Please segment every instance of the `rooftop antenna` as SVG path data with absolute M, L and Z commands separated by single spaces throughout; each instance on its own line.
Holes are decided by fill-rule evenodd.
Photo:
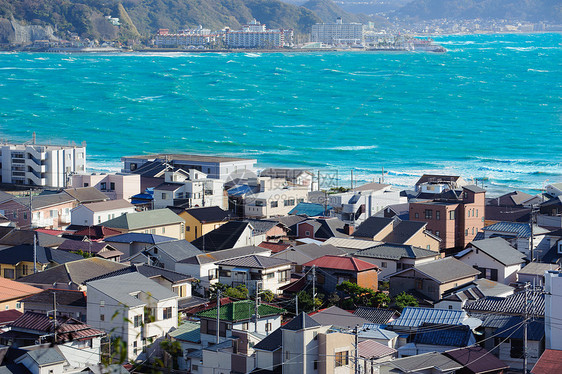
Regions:
M 34 131 L 32 134 L 32 144 L 35 145 L 36 143 L 36 134 Z

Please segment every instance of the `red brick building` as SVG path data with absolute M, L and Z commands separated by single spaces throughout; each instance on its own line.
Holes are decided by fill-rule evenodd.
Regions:
M 462 187 L 462 191 L 449 190 L 441 194 L 431 200 L 410 203 L 410 220 L 427 222 L 427 230 L 442 239 L 441 244 L 441 249 L 456 248 L 463 248 L 471 242 L 479 231 L 485 226 L 485 190 L 479 187 L 472 185 Z

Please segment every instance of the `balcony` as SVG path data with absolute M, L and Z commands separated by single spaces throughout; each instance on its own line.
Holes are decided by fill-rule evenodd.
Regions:
M 45 165 L 35 160 L 31 159 L 27 158 L 29 159 L 25 159 L 25 165 L 30 168 L 34 171 L 38 173 L 45 173 L 46 171 L 46 165 Z
M 26 149 L 27 154 L 31 155 L 31 156 L 37 160 L 42 160 L 46 159 L 45 147 L 37 146 L 33 147 L 29 145 Z
M 59 221 L 64 224 L 71 223 L 71 215 L 69 214 L 61 214 L 60 217 Z
M 42 186 L 46 185 L 46 179 L 42 174 L 41 177 L 34 172 L 32 171 L 33 172 L 29 172 L 25 173 L 25 176 L 32 182 L 36 185 L 42 185 Z
M 52 227 L 54 222 L 53 218 L 41 218 L 39 219 L 33 219 L 32 222 L 32 227 L 36 228 L 39 227 L 39 228 L 44 227 Z

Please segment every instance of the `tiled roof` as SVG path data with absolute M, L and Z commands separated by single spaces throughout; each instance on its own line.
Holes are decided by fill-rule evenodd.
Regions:
M 399 260 L 403 258 L 413 258 L 411 259 L 434 257 L 439 256 L 438 252 L 433 251 L 409 245 L 399 244 L 392 244 L 386 243 L 384 244 L 379 244 L 364 250 L 355 253 L 354 256 L 359 257 L 381 258 L 384 259 Z
M 463 186 L 462 188 L 472 192 L 475 193 L 481 193 L 486 192 L 486 190 L 482 188 L 475 185 L 466 185 L 468 186 Z
M 375 269 L 379 268 L 375 265 L 359 259 L 348 257 L 344 257 L 329 255 L 321 257 L 303 264 L 303 266 L 308 266 L 310 267 L 314 265 L 318 267 L 323 268 L 335 269 L 353 271 L 357 272 Z
M 162 183 L 154 188 L 155 191 L 175 191 L 183 187 L 183 184 L 175 183 L 168 183 L 164 182 L 166 183 Z
M 185 341 L 189 342 L 198 343 L 201 341 L 200 334 L 200 323 L 197 323 L 188 321 L 183 323 L 175 330 L 169 333 L 169 335 L 177 340 Z
M 499 338 L 524 339 L 524 326 L 522 317 L 513 316 L 505 325 L 497 330 L 494 334 Z M 529 321 L 527 329 L 529 340 L 540 341 L 544 338 L 545 334 L 545 323 L 544 319 L 537 319 Z
M 34 196 L 32 200 L 32 204 L 33 210 L 37 210 L 53 206 L 70 203 L 76 200 L 72 197 L 63 193 L 58 193 L 54 194 L 49 194 Z M 29 208 L 29 197 L 22 197 L 20 198 L 16 198 L 13 200 Z
M 269 351 L 273 352 L 282 347 L 282 329 L 278 328 L 266 337 L 256 344 L 253 348 L 259 350 Z
M 464 311 L 444 309 L 423 308 L 411 307 L 406 307 L 402 312 L 401 316 L 388 324 L 391 326 L 408 327 L 419 327 L 424 323 L 458 325 L 462 323 L 467 317 L 466 313 Z
M 391 355 L 392 355 L 398 352 L 396 350 L 373 340 L 366 340 L 358 343 L 358 355 L 366 359 L 377 359 Z
M 23 244 L 24 245 L 19 245 L 0 250 L 0 264 L 6 264 L 15 265 L 23 261 L 34 263 L 34 250 L 33 245 Z M 61 264 L 72 261 L 83 259 L 83 256 L 65 251 L 48 248 L 40 246 L 36 246 L 36 259 L 39 264 L 47 264 L 51 263 Z
M 254 315 L 255 305 L 253 301 L 249 300 L 244 300 L 240 301 L 237 301 L 220 307 L 220 319 L 224 321 L 234 322 L 239 321 L 248 320 Z M 258 313 L 260 317 L 279 315 L 284 314 L 287 310 L 266 304 L 259 304 L 258 309 Z M 198 313 L 197 316 L 207 318 L 217 318 L 217 308 L 214 307 Z
M 511 233 L 516 234 L 517 237 L 521 237 L 526 238 L 530 237 L 531 233 L 531 228 L 528 223 L 512 222 L 499 222 L 485 227 L 481 230 L 486 231 L 495 231 L 503 233 Z M 548 231 L 538 226 L 534 226 L 533 231 L 534 235 L 537 235 L 547 233 Z
M 248 268 L 267 269 L 291 264 L 291 262 L 287 260 L 283 259 L 256 255 L 250 255 L 248 256 L 240 257 L 232 259 L 228 259 L 223 261 L 217 262 L 217 265 L 241 267 L 244 268 Z
M 75 290 L 53 289 L 48 289 L 31 296 L 29 296 L 22 300 L 22 302 L 27 303 L 35 303 L 49 305 L 53 305 L 54 295 L 56 292 L 56 299 L 57 305 L 66 306 L 81 307 L 86 308 L 87 304 L 86 300 L 86 296 L 84 292 Z
M 510 366 L 502 361 L 482 347 L 475 345 L 469 347 L 465 347 L 447 351 L 442 354 L 454 360 L 475 374 L 492 373 L 500 372 L 502 370 L 506 370 Z M 533 371 L 534 374 L 540 374 Z
M 67 239 L 57 248 L 60 250 L 73 251 L 77 251 L 81 250 L 87 253 L 91 253 L 96 254 L 105 248 L 109 245 L 108 243 L 88 241 L 84 241 L 78 240 Z
M 473 339 L 473 335 L 469 326 L 463 325 L 453 326 L 425 323 L 421 325 L 421 332 L 416 333 L 413 342 L 416 344 L 437 345 L 441 346 L 462 347 L 469 345 Z
M 354 314 L 367 320 L 374 324 L 386 324 L 392 319 L 394 315 L 398 314 L 397 310 L 389 309 L 379 308 L 360 306 L 354 312 Z
M 11 310 L 6 310 L 0 311 L 0 326 L 2 326 L 6 324 L 14 321 L 22 315 L 23 315 L 23 313 L 19 311 L 14 309 L 9 309 Z
M 77 285 L 84 284 L 85 281 L 94 277 L 114 271 L 126 267 L 126 265 L 97 257 L 84 259 L 81 255 L 79 260 L 70 262 L 47 269 L 44 271 L 29 275 L 18 279 L 19 282 L 30 284 L 40 284 L 49 285 L 49 287 L 56 287 L 56 284 L 66 284 L 71 282 Z
M 33 245 L 34 237 L 37 239 L 37 245 L 45 247 L 51 247 L 56 246 L 63 242 L 66 239 L 55 236 L 48 234 L 43 233 L 30 230 L 16 230 L 12 229 L 10 232 L 5 234 L 0 240 L 0 245 L 14 246 L 24 244 Z
M 5 302 L 11 300 L 18 299 L 41 292 L 41 289 L 8 279 L 6 278 L 0 277 L 0 302 Z
M 120 209 L 131 208 L 135 207 L 129 202 L 123 199 L 117 200 L 111 200 L 92 203 L 83 204 L 83 208 L 84 207 L 94 212 L 100 212 Z
M 362 223 L 360 224 L 352 235 L 354 237 L 363 238 L 361 237 L 372 238 L 378 233 L 386 227 L 393 224 L 394 218 L 377 217 L 373 216 L 367 219 Z
M 523 253 L 514 248 L 504 239 L 500 237 L 490 238 L 471 242 L 469 246 L 477 248 L 502 264 L 506 266 L 523 263 L 525 256 Z
M 186 209 L 185 211 L 199 221 L 204 223 L 211 222 L 221 222 L 230 219 L 230 213 L 224 210 L 217 206 L 212 206 L 210 207 L 202 207 Z
M 156 247 L 160 251 L 161 251 L 167 254 L 176 262 L 180 261 L 184 259 L 189 258 L 202 253 L 202 252 L 188 241 L 186 240 L 172 240 L 174 241 L 169 241 L 155 244 L 150 250 L 154 252 Z
M 416 186 L 423 183 L 436 183 L 453 182 L 457 182 L 461 177 L 459 176 L 445 175 L 423 174 L 418 180 L 415 184 Z
M 69 188 L 64 190 L 67 194 L 75 199 L 81 203 L 97 202 L 102 201 L 109 200 L 109 197 L 104 194 L 100 191 L 93 187 L 82 187 L 80 188 Z
M 330 245 L 321 245 L 310 243 L 311 244 L 298 245 L 273 255 L 272 257 L 285 259 L 299 265 L 326 255 L 342 256 L 347 255 L 347 252 L 337 247 Z
M 56 364 L 67 361 L 62 354 L 58 350 L 53 347 L 49 347 L 51 348 L 46 348 L 31 350 L 26 353 L 39 367 Z
M 418 232 L 426 227 L 427 223 L 423 222 L 410 221 L 404 220 L 406 221 L 401 221 L 397 224 L 389 235 L 382 239 L 383 242 L 388 243 L 393 243 L 402 244 L 406 242 L 414 236 Z
M 470 313 L 496 313 L 514 315 L 523 315 L 525 311 L 525 292 L 519 292 L 504 298 L 498 297 L 488 297 L 466 304 L 463 308 Z M 530 307 L 528 311 L 531 315 L 538 316 L 544 316 L 545 308 L 545 296 L 543 292 L 539 291 L 531 291 L 527 293 Z
M 481 273 L 472 267 L 452 257 L 445 257 L 447 258 L 440 259 L 425 263 L 416 265 L 415 267 L 406 269 L 395 273 L 396 274 L 404 273 L 412 270 L 421 272 L 441 283 L 447 283 L 459 279 L 477 275 Z
M 350 249 L 361 250 L 369 248 L 382 243 L 377 241 L 357 239 L 355 238 L 340 238 L 332 237 L 325 241 L 322 245 L 332 245 L 336 247 Z
M 328 308 L 323 310 L 322 310 L 317 313 L 310 315 L 310 317 L 320 324 L 323 325 L 331 325 L 340 328 L 352 328 L 356 326 L 361 326 L 366 323 L 369 323 L 369 321 L 352 313 L 351 313 L 336 306 L 332 306 Z
M 112 236 L 120 235 L 122 232 L 102 226 L 97 225 L 95 226 L 85 226 L 80 229 L 76 230 L 73 235 L 78 236 L 87 236 L 93 239 L 101 239 Z
M 95 329 L 88 325 L 75 319 L 61 316 L 57 317 L 57 336 L 58 342 L 63 342 L 107 335 L 102 330 Z M 24 330 L 42 334 L 51 333 L 54 331 L 54 322 L 52 318 L 44 314 L 32 312 L 25 312 L 22 316 L 9 325 L 13 331 L 19 331 Z
M 290 247 L 290 244 L 284 243 L 275 243 L 267 242 L 263 242 L 258 245 L 258 246 L 264 248 L 269 249 L 274 253 L 278 253 Z
M 558 373 L 562 372 L 562 351 L 550 349 L 546 349 L 541 356 L 531 371 L 532 374 L 547 374 Z
M 268 249 L 259 247 L 251 246 L 245 246 L 243 247 L 233 248 L 201 254 L 196 256 L 179 261 L 180 263 L 201 264 L 213 263 L 219 261 L 241 257 L 257 253 L 269 253 Z
M 560 266 L 559 265 L 543 263 L 533 262 L 532 262 L 528 264 L 518 272 L 519 273 L 517 274 L 534 275 L 544 276 L 545 271 L 552 270 L 559 270 Z
M 175 224 L 184 223 L 185 221 L 180 217 L 169 209 L 163 208 L 165 209 L 159 209 L 133 213 L 129 213 L 104 222 L 102 225 L 107 227 L 119 229 L 136 230 L 151 227 L 161 226 Z
M 422 354 L 417 355 L 385 362 L 381 365 L 394 367 L 405 373 L 413 373 L 420 372 L 425 369 L 430 369 L 434 368 L 438 370 L 437 372 L 452 372 L 462 368 L 462 365 L 450 358 L 440 353 L 434 352 Z
M 480 299 L 489 296 L 498 296 L 503 297 L 513 292 L 514 288 L 510 286 L 483 278 L 482 278 L 445 291 L 442 295 L 442 299 L 455 300 L 459 301 Z
M 140 233 L 127 233 L 119 235 L 109 237 L 103 240 L 107 242 L 130 243 L 139 242 L 141 243 L 156 244 L 164 242 L 172 241 L 177 239 L 170 237 L 152 234 Z
M 215 251 L 233 248 L 247 227 L 251 225 L 247 222 L 239 221 L 230 221 L 211 231 L 193 241 L 192 244 L 201 250 L 206 251 Z
M 322 326 L 318 322 L 313 319 L 307 314 L 305 312 L 301 312 L 298 316 L 295 317 L 290 321 L 280 328 L 286 330 L 297 331 L 302 330 L 308 328 Z

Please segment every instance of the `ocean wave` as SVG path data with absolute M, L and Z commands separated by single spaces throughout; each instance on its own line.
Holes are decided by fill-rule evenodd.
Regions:
M 327 148 L 325 148 L 329 150 L 346 151 L 351 151 L 364 150 L 375 149 L 379 147 L 376 145 L 370 145 L 368 146 L 342 146 Z

